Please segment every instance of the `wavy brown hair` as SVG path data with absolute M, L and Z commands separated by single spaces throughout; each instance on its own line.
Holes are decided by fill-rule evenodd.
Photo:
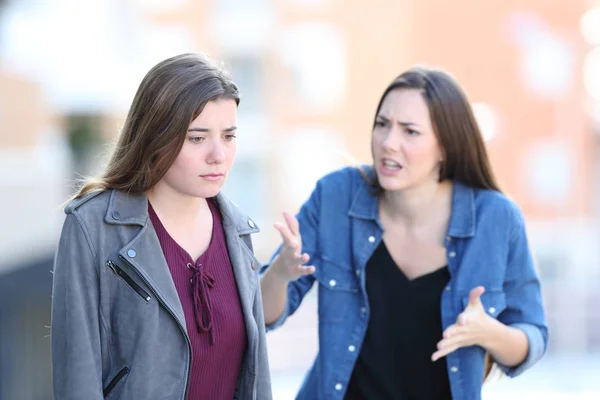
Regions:
M 414 67 L 404 72 L 392 81 L 385 90 L 378 104 L 373 128 L 382 105 L 387 95 L 394 90 L 406 89 L 419 91 L 427 104 L 434 132 L 443 154 L 443 160 L 440 167 L 439 181 L 449 180 L 457 180 L 473 188 L 501 191 L 495 179 L 480 130 L 475 118 L 468 98 L 456 80 L 449 74 L 441 70 L 422 67 Z M 362 176 L 373 188 L 376 193 L 382 194 L 384 190 L 379 183 L 376 174 L 370 175 L 361 170 Z M 486 353 L 484 369 L 484 380 L 488 377 L 494 365 L 492 358 Z
M 127 116 L 122 130 L 104 172 L 101 176 L 89 179 L 85 182 L 71 200 L 79 198 L 90 193 L 114 189 L 135 193 L 145 192 L 159 182 L 174 162 L 182 148 L 189 125 L 202 111 L 207 103 L 219 99 L 234 99 L 239 106 L 240 99 L 238 89 L 227 73 L 213 61 L 201 54 L 186 53 L 165 60 L 157 64 L 146 74 L 137 90 Z

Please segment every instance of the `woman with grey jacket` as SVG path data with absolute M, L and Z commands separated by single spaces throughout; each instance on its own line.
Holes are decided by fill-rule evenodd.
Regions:
M 258 263 L 253 254 L 250 234 L 258 231 L 257 226 L 220 192 L 235 157 L 238 95 L 237 87 L 224 72 L 202 55 L 185 54 L 162 61 L 149 71 L 138 88 L 113 154 L 103 175 L 86 183 L 65 208 L 66 216 L 55 260 L 52 308 L 52 346 L 54 399 L 272 399 L 265 339 L 263 310 L 257 275 Z

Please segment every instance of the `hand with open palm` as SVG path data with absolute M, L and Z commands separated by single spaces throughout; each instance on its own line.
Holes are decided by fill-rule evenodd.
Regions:
M 278 222 L 273 226 L 280 232 L 283 242 L 279 253 L 271 264 L 271 269 L 281 281 L 286 282 L 295 280 L 305 275 L 313 274 L 315 270 L 314 266 L 308 266 L 304 265 L 309 261 L 310 257 L 307 253 L 302 254 L 302 241 L 299 229 L 299 224 L 296 218 L 285 211 L 283 214 L 286 224 Z
M 469 302 L 463 312 L 458 315 L 456 323 L 448 327 L 443 333 L 443 338 L 437 344 L 437 350 L 432 356 L 432 362 L 455 351 L 460 348 L 475 345 L 485 347 L 486 339 L 497 321 L 486 313 L 481 300 L 481 296 L 485 291 L 484 287 L 480 286 L 470 291 L 469 298 Z

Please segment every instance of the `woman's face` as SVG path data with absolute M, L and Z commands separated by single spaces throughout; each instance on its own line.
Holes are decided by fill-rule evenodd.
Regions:
M 235 101 L 230 99 L 220 99 L 213 101 L 209 101 L 195 120 L 189 125 L 183 146 L 178 156 L 161 181 L 179 194 L 194 197 L 208 198 L 216 196 L 222 187 L 233 163 L 236 153 L 237 105 Z
M 420 91 L 415 89 L 395 89 L 387 94 L 376 117 L 375 124 L 372 135 L 372 151 L 375 169 L 380 184 L 384 190 L 394 191 L 418 186 L 431 181 L 438 181 L 440 165 L 443 155 L 433 128 L 427 105 Z

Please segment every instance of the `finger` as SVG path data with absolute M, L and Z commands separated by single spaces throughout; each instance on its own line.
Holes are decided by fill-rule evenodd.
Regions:
M 456 345 L 449 347 L 437 351 L 433 353 L 431 358 L 433 362 L 434 362 L 443 357 L 455 351 L 460 347 Z
M 459 333 L 449 338 L 445 338 L 439 341 L 436 346 L 437 348 L 436 352 L 433 354 L 437 357 L 434 359 L 432 354 L 432 360 L 434 361 L 439 358 L 449 354 L 459 348 L 469 345 L 468 340 L 468 336 L 463 333 Z
M 449 347 L 458 346 L 464 346 L 465 344 L 465 340 L 467 336 L 464 334 L 457 334 L 453 336 L 448 338 L 444 338 L 438 342 L 436 346 L 438 350 L 442 350 Z
M 469 305 L 472 306 L 479 306 L 481 305 L 481 301 L 480 296 L 484 293 L 485 289 L 483 286 L 479 286 L 473 289 L 472 289 L 469 295 Z
M 306 275 L 310 275 L 314 273 L 316 269 L 314 266 L 299 266 L 298 271 L 301 275 L 302 276 Z
M 448 338 L 460 333 L 461 331 L 461 327 L 456 324 L 452 324 L 454 325 L 450 325 L 443 333 L 442 337 L 444 338 Z
M 305 264 L 310 260 L 310 256 L 308 254 L 304 253 L 305 254 L 297 255 L 293 255 L 291 258 L 291 262 L 295 263 L 293 264 L 296 265 L 301 266 Z
M 299 224 L 296 218 L 291 214 L 287 212 L 284 212 L 283 214 L 288 226 L 290 230 L 295 236 L 299 236 L 300 235 L 299 228 Z
M 458 315 L 457 320 L 457 325 L 461 326 L 465 326 L 468 322 L 469 318 L 467 314 L 466 313 L 462 313 Z
M 274 226 L 280 233 L 285 244 L 286 245 L 290 247 L 295 249 L 298 245 L 298 242 L 296 238 L 293 234 L 288 227 L 278 222 L 274 224 Z

